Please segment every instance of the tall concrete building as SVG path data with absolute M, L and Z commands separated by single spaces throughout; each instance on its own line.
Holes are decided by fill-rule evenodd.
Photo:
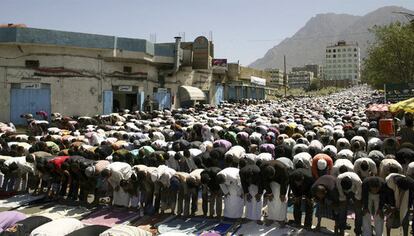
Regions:
M 309 89 L 311 80 L 313 79 L 313 72 L 304 71 L 301 71 L 297 72 L 290 72 L 288 75 L 288 84 L 289 88 Z
M 344 41 L 340 41 L 333 45 L 327 46 L 326 50 L 325 65 L 325 75 L 324 82 L 328 83 L 343 84 L 347 86 L 358 83 L 360 80 L 360 72 L 361 64 L 360 53 L 360 49 L 357 43 L 348 43 Z
M 274 88 L 279 88 L 283 86 L 283 70 L 275 68 L 271 69 L 270 68 L 268 69 L 264 70 L 270 74 L 270 76 L 269 87 Z

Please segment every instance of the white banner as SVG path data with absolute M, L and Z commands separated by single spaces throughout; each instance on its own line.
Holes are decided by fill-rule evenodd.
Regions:
M 259 77 L 251 76 L 251 83 L 253 84 L 262 85 L 260 86 L 265 86 L 266 84 L 266 79 L 261 78 Z

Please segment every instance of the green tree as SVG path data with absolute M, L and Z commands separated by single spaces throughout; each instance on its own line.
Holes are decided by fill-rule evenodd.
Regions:
M 367 57 L 363 63 L 362 80 L 378 88 L 382 88 L 384 83 L 414 82 L 414 23 L 408 24 L 403 24 L 398 22 L 385 26 L 376 26 L 369 30 L 374 33 L 376 41 L 369 47 Z
M 310 82 L 310 84 L 309 91 L 313 91 L 321 89 L 320 88 L 320 79 L 316 78 L 313 78 Z

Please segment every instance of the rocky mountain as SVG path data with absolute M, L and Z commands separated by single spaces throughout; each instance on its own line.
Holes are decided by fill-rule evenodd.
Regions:
M 286 39 L 271 49 L 261 58 L 250 64 L 250 67 L 261 69 L 272 68 L 283 68 L 283 55 L 286 55 L 287 65 L 288 69 L 295 66 L 302 66 L 305 64 L 324 64 L 325 50 L 326 46 L 336 43 L 339 40 L 344 40 L 348 42 L 357 42 L 361 49 L 361 58 L 365 57 L 369 44 L 374 41 L 374 36 L 367 30 L 376 25 L 385 25 L 396 21 L 407 22 L 407 19 L 402 15 L 394 12 L 414 12 L 401 7 L 391 6 L 380 8 L 363 16 L 357 16 L 345 14 L 337 14 L 331 13 L 323 14 L 319 14 L 312 18 L 298 31 L 291 37 Z

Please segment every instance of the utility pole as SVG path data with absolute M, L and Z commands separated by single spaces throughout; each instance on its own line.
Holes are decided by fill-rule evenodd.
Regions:
M 284 95 L 286 98 L 287 94 L 287 79 L 286 64 L 286 55 L 284 55 L 284 73 L 283 77 L 284 91 Z

